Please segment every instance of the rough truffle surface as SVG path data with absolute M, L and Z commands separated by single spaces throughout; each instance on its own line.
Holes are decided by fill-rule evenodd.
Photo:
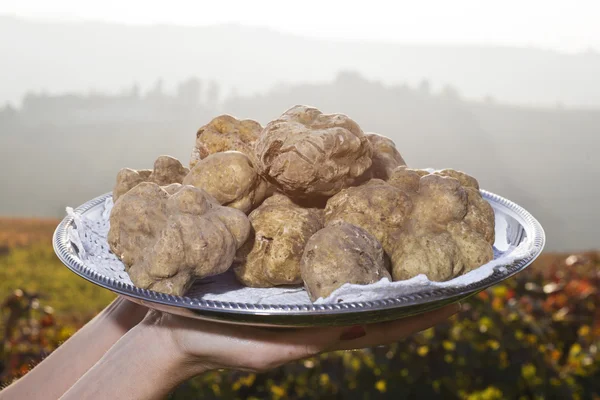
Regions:
M 388 182 L 402 190 L 411 197 L 413 205 L 412 211 L 401 230 L 390 234 L 392 271 L 394 280 L 408 279 L 422 273 L 427 275 L 430 280 L 437 281 L 447 280 L 470 271 L 492 260 L 493 256 L 494 228 L 495 223 L 493 209 L 481 196 L 478 183 L 475 179 L 459 171 L 449 170 L 437 171 L 431 174 L 426 171 L 422 171 L 399 167 L 392 174 Z
M 324 114 L 315 108 L 304 106 L 295 106 L 267 125 L 261 134 L 256 144 L 259 172 L 280 190 L 292 197 L 330 196 L 351 185 L 354 180 L 365 172 L 371 165 L 372 146 L 356 122 L 341 114 Z
M 189 169 L 183 166 L 180 161 L 175 158 L 168 156 L 159 156 L 155 161 L 153 170 L 136 170 L 128 168 L 121 169 L 117 175 L 116 182 L 113 192 L 113 201 L 116 201 L 125 193 L 140 183 L 145 182 L 153 182 L 160 186 L 165 186 L 174 183 L 181 183 L 184 177 L 189 173 Z
M 172 194 L 163 189 L 155 183 L 143 182 L 126 193 L 115 203 L 110 216 L 110 229 L 108 235 L 108 240 L 111 250 L 122 260 L 133 283 L 139 287 L 173 295 L 183 295 L 195 279 L 218 274 L 225 272 L 232 264 L 236 251 L 248 239 L 250 224 L 245 214 L 238 210 L 221 206 L 206 192 L 191 186 L 168 186 Z
M 234 270 L 239 281 L 249 287 L 267 287 L 290 284 L 298 284 L 302 282 L 300 271 L 300 260 L 306 243 L 310 237 L 322 227 L 322 210 L 300 207 L 282 194 L 276 194 L 266 200 L 248 216 L 252 226 L 251 237 L 237 253 Z
M 230 115 L 221 115 L 212 120 L 197 131 L 195 146 L 192 152 L 190 162 L 190 168 L 193 168 L 200 160 L 205 158 L 212 154 L 228 151 L 238 151 L 247 155 L 253 162 L 255 157 L 254 145 L 260 134 L 263 128 L 257 121 L 251 120 L 239 120 Z
M 403 227 L 412 211 L 412 199 L 407 193 L 379 179 L 373 179 L 362 185 L 345 189 L 329 199 L 325 211 L 325 223 L 330 224 L 337 221 L 344 221 L 362 228 L 375 237 L 387 252 L 391 252 L 390 235 Z
M 301 261 L 301 272 L 305 287 L 312 301 L 329 296 L 334 290 L 346 283 L 357 284 L 369 284 L 377 282 L 383 278 L 391 279 L 381 245 L 371 234 L 361 228 L 342 221 L 338 221 L 320 230 L 310 238 L 305 248 Z
M 272 186 L 257 173 L 250 160 L 245 154 L 235 151 L 228 151 L 209 155 L 197 163 L 183 180 L 183 185 L 191 185 L 204 190 L 214 197 L 220 204 L 239 209 L 246 213 L 253 209 L 272 193 Z

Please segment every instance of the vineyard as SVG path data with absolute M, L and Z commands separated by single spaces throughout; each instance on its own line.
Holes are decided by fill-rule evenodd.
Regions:
M 393 345 L 352 352 L 337 352 L 290 364 L 262 375 L 230 371 L 215 371 L 195 378 L 183 384 L 170 397 L 174 399 L 200 398 L 255 399 L 373 399 L 432 398 L 482 400 L 506 399 L 600 399 L 600 252 L 590 252 L 579 254 L 545 254 L 523 273 L 472 298 L 458 315 L 447 322 Z M 114 298 L 112 294 L 77 277 L 62 265 L 55 256 L 50 242 L 57 220 L 25 220 L 0 218 L 0 387 L 25 374 Z

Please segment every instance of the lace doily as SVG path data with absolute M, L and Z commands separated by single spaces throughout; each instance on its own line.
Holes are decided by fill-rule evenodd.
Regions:
M 466 274 L 445 282 L 431 282 L 424 274 L 404 281 L 391 282 L 385 278 L 376 283 L 368 285 L 345 284 L 332 293 L 329 297 L 317 299 L 316 303 L 356 302 L 378 300 L 417 293 L 426 290 L 453 287 L 460 288 L 487 278 L 497 269 L 510 264 L 517 258 L 525 256 L 529 247 L 527 238 L 517 247 L 511 246 L 506 238 L 514 223 L 502 217 L 501 213 L 496 212 L 496 242 L 494 248 L 494 260 Z M 110 250 L 107 240 L 110 214 L 113 204 L 110 196 L 101 207 L 101 212 L 78 214 L 68 207 L 67 211 L 74 221 L 74 226 L 69 229 L 69 240 L 77 247 L 80 259 L 88 267 L 105 276 L 129 285 L 133 285 L 122 263 Z M 196 281 L 190 290 L 186 293 L 187 297 L 214 301 L 262 304 L 311 304 L 308 295 L 302 287 L 252 288 L 242 286 L 235 278 L 234 273 L 230 272 Z

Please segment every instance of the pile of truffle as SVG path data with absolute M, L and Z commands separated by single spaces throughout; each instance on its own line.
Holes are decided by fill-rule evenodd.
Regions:
M 264 127 L 252 120 L 239 120 L 227 115 L 219 116 L 200 128 L 188 168 L 172 157 L 160 156 L 151 170 L 122 169 L 118 174 L 113 194 L 114 206 L 111 213 L 108 239 L 111 249 L 122 261 L 135 286 L 175 295 L 183 295 L 196 279 L 222 273 L 232 267 L 241 284 L 252 287 L 267 287 L 304 284 L 312 301 L 327 296 L 345 283 L 370 284 L 383 279 L 404 280 L 424 273 L 432 281 L 444 281 L 473 270 L 493 259 L 494 213 L 489 204 L 481 197 L 477 180 L 463 173 L 451 169 L 432 172 L 408 168 L 391 139 L 372 133 L 364 133 L 356 122 L 343 114 L 324 114 L 312 107 L 295 106 Z

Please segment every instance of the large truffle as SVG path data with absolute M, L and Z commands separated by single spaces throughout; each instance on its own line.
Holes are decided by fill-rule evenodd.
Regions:
M 346 283 L 357 284 L 369 284 L 377 282 L 383 278 L 391 279 L 381 245 L 371 234 L 361 228 L 342 221 L 338 221 L 320 230 L 311 237 L 306 245 L 301 261 L 301 272 L 305 287 L 312 301 L 329 296 L 335 290 Z
M 248 239 L 250 224 L 245 214 L 238 210 L 221 206 L 206 192 L 192 186 L 167 186 L 172 195 L 154 183 L 144 182 L 139 184 L 125 194 L 115 203 L 110 216 L 110 229 L 108 235 L 108 240 L 111 250 L 122 260 L 133 283 L 139 287 L 175 295 L 183 295 L 195 279 L 218 274 L 225 272 L 232 264 L 236 251 Z
M 404 280 L 424 272 L 431 280 L 440 281 L 447 280 L 470 271 L 493 259 L 494 225 L 494 214 L 492 208 L 481 196 L 475 179 L 459 171 L 449 170 L 438 171 L 431 174 L 426 171 L 414 170 L 399 166 L 393 173 L 388 182 L 410 195 L 413 205 L 412 211 L 401 230 L 391 234 L 389 241 L 394 244 L 390 254 L 393 280 Z
M 190 168 L 193 168 L 200 160 L 205 158 L 212 154 L 228 151 L 238 151 L 247 155 L 251 160 L 255 160 L 254 145 L 260 134 L 263 128 L 257 121 L 251 120 L 239 120 L 230 115 L 221 115 L 212 120 L 197 131 L 195 146 L 192 152 L 190 162 Z
M 349 186 L 371 166 L 372 146 L 356 122 L 341 114 L 324 114 L 315 108 L 304 106 L 295 106 L 287 111 L 277 119 L 269 123 L 262 132 L 256 144 L 259 172 L 279 189 L 291 197 L 330 196 Z
M 391 234 L 401 229 L 405 225 L 407 217 L 412 213 L 412 201 L 410 195 L 380 179 L 373 179 L 362 185 L 345 189 L 329 199 L 325 211 L 325 223 L 330 224 L 336 221 L 344 221 L 362 228 L 374 236 L 383 246 L 386 252 L 391 252 L 392 245 L 389 240 Z
M 180 161 L 172 157 L 163 155 L 158 157 L 155 162 L 153 170 L 136 170 L 129 168 L 122 168 L 117 175 L 116 182 L 113 191 L 113 201 L 115 202 L 125 193 L 140 183 L 145 182 L 152 182 L 161 186 L 165 186 L 174 183 L 181 183 L 184 177 L 189 173 L 189 169 L 183 166 Z
M 241 152 L 233 151 L 212 154 L 197 163 L 183 180 L 183 185 L 191 185 L 204 190 L 214 197 L 220 204 L 239 209 L 247 213 L 261 203 L 272 191 L 272 186 L 257 173 L 248 157 Z
M 242 248 L 238 251 L 234 268 L 238 280 L 247 286 L 256 287 L 267 287 L 290 284 L 297 284 L 302 282 L 300 271 L 300 260 L 306 243 L 311 236 L 322 227 L 322 211 L 314 208 L 304 208 L 294 203 L 283 194 L 276 194 L 266 200 L 256 209 L 249 216 L 252 227 L 251 237 Z

